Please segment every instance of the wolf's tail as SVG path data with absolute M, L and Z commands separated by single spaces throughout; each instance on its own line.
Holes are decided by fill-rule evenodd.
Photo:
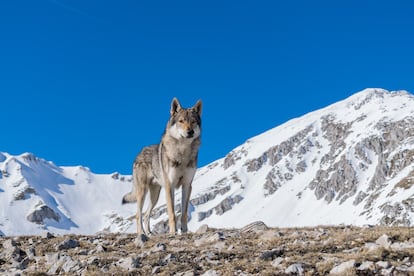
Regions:
M 136 199 L 135 191 L 132 191 L 128 193 L 123 196 L 122 200 L 122 204 L 131 203 L 138 201 Z

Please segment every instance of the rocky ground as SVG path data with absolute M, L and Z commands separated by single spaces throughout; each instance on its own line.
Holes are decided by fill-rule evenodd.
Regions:
M 163 275 L 324 275 L 332 274 L 343 275 L 414 275 L 414 228 L 398 227 L 365 227 L 361 228 L 348 226 L 336 227 L 294 228 L 269 228 L 261 222 L 257 222 L 240 229 L 210 229 L 205 225 L 195 233 L 176 235 L 163 234 L 151 236 L 149 240 L 144 242 L 133 234 L 99 234 L 91 236 L 55 236 L 47 232 L 41 236 L 0 237 L 0 274 L 13 275 L 148 275 L 156 274 Z

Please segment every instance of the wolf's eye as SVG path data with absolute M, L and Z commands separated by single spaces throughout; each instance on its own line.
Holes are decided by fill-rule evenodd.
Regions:
M 179 119 L 179 123 L 184 123 L 184 120 L 183 119 Z

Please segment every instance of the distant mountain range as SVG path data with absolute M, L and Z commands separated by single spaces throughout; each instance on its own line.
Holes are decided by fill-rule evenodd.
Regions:
M 222 158 L 198 170 L 193 185 L 190 210 L 191 214 L 189 229 L 194 231 L 203 224 L 223 228 L 241 227 L 253 221 L 260 220 L 271 226 L 281 227 L 350 224 L 357 225 L 373 224 L 388 225 L 414 225 L 414 96 L 405 91 L 388 91 L 381 89 L 366 89 L 344 100 L 287 122 L 248 140 Z M 28 153 L 16 156 L 0 152 L 0 235 L 16 235 L 37 234 L 43 232 L 92 234 L 99 231 L 122 232 L 135 232 L 135 204 L 121 205 L 122 195 L 131 189 L 131 177 L 114 174 L 103 175 L 95 174 L 83 167 L 60 167 Z M 159 232 L 166 231 L 166 216 L 163 191 L 159 203 L 153 212 L 154 229 Z M 180 192 L 175 198 L 180 201 Z

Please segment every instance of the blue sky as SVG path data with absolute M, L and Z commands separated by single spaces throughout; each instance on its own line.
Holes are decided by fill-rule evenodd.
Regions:
M 343 99 L 367 87 L 414 91 L 413 67 L 414 63 L 414 1 L 331 0 L 321 1 L 174 1 L 36 0 L 0 1 L 0 115 L 1 119 L 0 150 L 14 154 L 30 152 L 60 165 L 83 165 L 98 173 L 119 172 L 130 175 L 132 161 L 143 146 L 158 143 L 169 116 L 170 101 L 177 96 L 184 106 L 191 106 L 199 99 L 203 99 L 203 140 L 199 157 L 199 166 L 205 165 L 221 157 L 248 139 L 289 120 Z

